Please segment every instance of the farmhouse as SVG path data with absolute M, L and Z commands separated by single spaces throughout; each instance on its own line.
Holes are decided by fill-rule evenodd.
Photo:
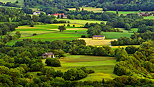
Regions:
M 42 54 L 42 57 L 45 58 L 55 58 L 54 53 L 50 52 Z
M 68 16 L 63 13 L 57 13 L 53 14 L 47 14 L 49 15 L 47 16 L 52 15 L 59 18 L 68 18 L 66 17 Z
M 97 40 L 104 40 L 105 38 L 105 36 L 101 35 L 94 35 L 92 38 L 92 39 Z
M 143 12 L 138 14 L 140 16 L 153 16 L 153 13 L 151 12 Z

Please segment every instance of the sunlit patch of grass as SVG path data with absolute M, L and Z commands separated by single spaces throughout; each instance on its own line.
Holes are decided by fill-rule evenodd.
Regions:
M 107 57 L 97 56 L 93 56 L 77 55 L 71 55 L 60 59 L 61 65 L 63 66 L 59 67 L 54 67 L 55 70 L 61 70 L 63 72 L 67 71 L 67 70 L 72 68 L 87 67 L 85 68 L 93 70 L 96 72 L 92 74 L 91 74 L 87 75 L 89 76 L 79 81 L 100 81 L 104 78 L 105 79 L 113 79 L 116 75 L 113 74 L 114 64 L 115 66 L 116 60 L 114 57 Z M 44 58 L 42 61 L 45 62 Z

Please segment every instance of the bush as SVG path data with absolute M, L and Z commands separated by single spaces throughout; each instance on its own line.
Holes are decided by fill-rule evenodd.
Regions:
M 34 27 L 33 23 L 32 25 L 31 23 L 30 27 Z
M 35 33 L 31 36 L 36 36 L 38 34 Z
M 64 73 L 63 78 L 66 80 L 74 81 L 75 80 L 79 80 L 83 78 L 87 77 L 87 73 L 85 73 L 82 69 L 78 69 L 74 68 L 76 69 L 71 69 Z
M 86 38 L 86 35 L 81 35 L 81 38 Z
M 67 24 L 67 27 L 70 27 L 70 24 Z
M 46 62 L 47 66 L 60 67 L 61 65 L 59 60 L 54 58 L 48 58 L 47 60 L 46 58 L 45 64 Z

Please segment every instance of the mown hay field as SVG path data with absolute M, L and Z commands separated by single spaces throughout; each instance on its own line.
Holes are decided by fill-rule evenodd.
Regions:
M 78 39 L 85 40 L 86 44 L 86 45 L 95 46 L 107 45 L 110 46 L 111 45 L 111 41 L 118 40 L 116 39 L 112 39 L 98 40 L 94 40 L 91 38 L 80 38 Z

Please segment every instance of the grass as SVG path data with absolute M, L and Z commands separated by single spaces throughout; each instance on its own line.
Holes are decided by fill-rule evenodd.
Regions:
M 132 28 L 131 31 L 133 32 L 137 32 L 138 30 L 138 28 Z
M 116 39 L 122 37 L 129 37 L 134 33 L 127 33 L 115 32 L 102 32 L 102 35 L 106 35 L 104 36 L 108 39 Z
M 89 23 L 99 23 L 103 21 L 87 20 L 79 20 L 63 19 L 57 19 L 59 20 L 63 20 L 70 21 L 70 27 L 67 27 L 67 24 L 69 23 L 56 24 L 51 24 L 37 25 L 33 26 L 35 27 L 25 26 L 18 26 L 20 27 L 16 28 L 16 31 L 13 32 L 9 33 L 12 35 L 16 34 L 14 33 L 19 30 L 21 34 L 21 38 L 17 39 L 19 40 L 14 40 L 7 43 L 9 45 L 13 45 L 16 41 L 20 40 L 19 41 L 23 39 L 31 39 L 37 41 L 39 40 L 44 41 L 62 40 L 72 40 L 77 39 L 81 37 L 81 35 L 87 35 L 87 29 L 85 28 L 81 28 L 85 25 L 84 24 L 88 22 Z M 119 29 L 123 31 L 123 33 L 119 32 L 102 32 L 102 35 L 105 35 L 106 39 L 116 39 L 122 37 L 129 37 L 134 33 L 129 33 L 129 32 L 121 28 Z M 108 45 L 110 44 L 109 40 L 102 43 L 102 42 L 95 41 L 97 43 L 93 43 L 94 41 L 90 42 L 91 44 L 100 45 L 100 43 L 104 45 Z M 67 29 L 63 32 L 59 32 L 58 27 L 59 26 L 63 25 L 65 24 L 66 28 Z M 34 33 L 38 35 L 33 36 Z M 75 25 L 75 27 L 72 26 Z M 106 42 L 108 43 L 105 43 Z
M 81 35 L 86 35 L 86 33 L 87 29 L 83 28 L 80 27 L 83 27 L 84 23 L 88 23 L 86 22 L 93 23 L 99 23 L 102 21 L 98 21 L 84 20 L 74 20 L 66 19 L 62 19 L 60 20 L 65 20 L 70 21 L 70 27 L 67 27 L 67 23 L 65 23 L 66 27 L 66 30 L 63 32 L 59 32 L 58 27 L 59 26 L 64 25 L 64 23 L 62 24 L 53 24 L 37 25 L 33 26 L 35 27 L 23 26 L 18 26 L 20 27 L 16 28 L 16 31 L 12 32 L 9 34 L 14 35 L 17 30 L 18 32 L 19 30 L 21 34 L 21 38 L 18 40 L 14 40 L 7 43 L 7 45 L 11 45 L 15 44 L 16 41 L 19 41 L 23 39 L 31 39 L 37 41 L 37 40 L 46 41 L 61 40 L 73 40 L 81 37 Z M 38 35 L 35 36 L 31 36 L 35 33 Z M 75 27 L 72 26 L 75 25 Z
M 61 70 L 63 72 L 67 71 L 69 69 L 73 68 L 86 67 L 87 69 L 91 69 L 95 71 L 95 73 L 88 75 L 89 76 L 79 81 L 100 81 L 103 79 L 101 78 L 109 79 L 113 79 L 116 75 L 113 74 L 114 64 L 115 66 L 116 61 L 114 57 L 109 57 L 93 56 L 77 55 L 70 55 L 68 56 L 60 59 L 60 60 L 62 67 L 54 67 L 55 70 Z M 42 60 L 44 64 L 45 60 L 45 59 Z
M 68 29 L 63 32 L 59 32 L 59 30 L 57 29 L 59 25 L 60 24 L 55 25 L 57 24 L 47 24 L 45 25 L 35 25 L 34 27 L 24 26 L 19 26 L 16 30 L 16 31 L 15 31 L 10 33 L 12 35 L 16 34 L 14 33 L 17 31 L 20 31 L 21 35 L 21 39 L 20 37 L 19 40 L 14 40 L 7 43 L 7 45 L 14 45 L 17 41 L 21 41 L 23 39 L 31 39 L 37 41 L 39 40 L 44 41 L 62 40 L 73 40 L 81 37 L 81 35 L 86 35 L 86 33 L 87 29 L 83 28 L 73 27 L 75 28 L 71 27 L 67 27 L 67 28 Z M 34 33 L 38 34 L 35 36 L 33 36 Z M 75 25 L 78 26 L 78 25 L 79 24 Z
M 148 17 L 144 17 L 144 19 L 154 19 L 154 16 L 146 16 Z
M 7 2 L 16 3 L 14 2 L 18 1 L 18 4 L 17 5 L 23 6 L 24 4 L 24 0 L 4 0 L 0 0 L 0 2 L 7 3 Z
M 90 20 L 78 20 L 74 19 L 76 20 L 68 19 L 56 19 L 58 20 L 71 21 L 69 22 L 75 24 L 79 24 L 83 25 L 87 23 L 99 23 L 104 22 L 106 21 L 102 21 Z
M 139 13 L 139 11 L 118 11 L 119 14 L 130 14 L 135 13 Z M 116 13 L 116 11 L 106 11 L 109 12 Z
M 100 8 L 90 7 L 80 7 L 80 10 L 82 10 L 82 8 L 87 11 L 92 11 L 96 13 L 104 12 L 102 10 L 104 9 Z M 76 8 L 67 8 L 70 10 L 76 10 Z
M 83 34 L 77 33 L 68 33 L 56 31 L 56 32 L 49 33 L 45 34 L 42 34 L 30 37 L 23 37 L 19 39 L 46 39 L 44 38 L 49 39 L 58 39 L 56 40 L 60 39 L 64 38 L 62 39 L 69 38 L 78 38 Z

